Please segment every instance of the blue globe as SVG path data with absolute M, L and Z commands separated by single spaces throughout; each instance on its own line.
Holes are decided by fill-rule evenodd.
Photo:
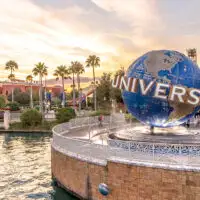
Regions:
M 109 189 L 107 185 L 103 183 L 100 183 L 98 187 L 99 191 L 103 196 L 107 196 L 109 193 Z
M 200 70 L 197 65 L 184 55 L 176 51 L 164 50 L 160 50 L 158 51 L 152 51 L 147 53 L 140 57 L 134 62 L 130 66 L 127 71 L 126 76 L 129 78 L 133 77 L 134 78 L 143 79 L 147 84 L 151 81 L 156 79 L 156 82 L 166 83 L 172 85 L 185 86 L 183 87 L 191 88 L 200 89 Z M 196 106 L 189 104 L 184 103 L 180 103 L 173 101 L 153 97 L 156 85 L 156 83 L 150 90 L 147 95 L 142 95 L 141 90 L 139 86 L 137 86 L 137 93 L 130 92 L 126 90 L 123 90 L 122 95 L 125 104 L 126 104 L 128 111 L 140 121 L 145 124 L 152 126 L 159 127 L 168 127 L 180 125 L 188 120 L 200 109 L 200 105 L 198 103 Z M 170 91 L 171 90 L 167 89 L 165 94 L 168 96 Z

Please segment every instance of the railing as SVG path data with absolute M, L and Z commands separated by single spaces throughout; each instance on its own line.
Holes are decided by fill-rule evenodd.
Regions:
M 61 134 L 66 133 L 69 129 L 88 126 L 93 126 L 98 124 L 98 116 L 94 116 L 96 117 L 90 117 L 76 118 L 69 121 L 71 122 L 60 124 L 58 125 L 53 128 L 53 132 L 57 134 Z M 103 120 L 103 124 L 105 125 L 109 125 L 109 129 L 120 126 L 124 121 L 123 117 L 105 116 L 104 116 Z
M 66 133 L 71 130 L 80 127 L 89 126 L 98 122 L 97 118 L 79 118 L 72 120 L 68 123 L 60 124 L 53 128 L 53 140 L 52 145 L 57 148 L 64 153 L 73 155 L 82 159 L 87 159 L 93 162 L 101 162 L 105 163 L 109 160 L 123 161 L 130 162 L 139 162 L 157 165 L 163 165 L 167 167 L 185 168 L 200 169 L 200 145 L 198 144 L 193 145 L 183 144 L 174 144 L 152 143 L 133 141 L 112 140 L 108 139 L 108 145 L 95 144 L 88 140 L 86 141 L 80 139 L 76 139 L 68 137 Z M 107 123 L 109 128 L 111 127 L 113 128 L 120 124 L 118 120 L 118 124 L 115 119 L 112 117 L 104 117 L 104 123 Z
M 141 142 L 133 141 L 135 142 L 130 141 L 110 140 L 108 140 L 108 145 L 111 150 L 112 150 L 116 157 L 123 157 L 127 159 L 133 159 L 141 161 L 149 161 L 155 163 L 175 164 L 184 165 L 195 166 L 199 166 L 200 168 L 200 145 L 198 144 L 191 145 L 185 144 L 175 144 L 153 143 Z M 125 154 L 126 151 L 126 156 Z

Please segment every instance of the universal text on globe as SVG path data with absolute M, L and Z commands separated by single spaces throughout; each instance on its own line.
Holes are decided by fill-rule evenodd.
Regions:
M 146 82 L 142 79 L 134 78 L 129 78 L 125 76 L 115 76 L 115 77 L 112 81 L 112 87 L 117 88 L 131 92 L 136 93 L 138 92 L 138 88 L 139 86 L 142 95 L 148 95 L 148 92 L 152 89 L 155 84 L 155 89 L 153 97 L 165 100 L 167 100 L 194 105 L 198 105 L 200 101 L 200 97 L 197 95 L 200 95 L 200 90 L 198 89 L 192 88 L 188 88 L 183 86 L 177 85 L 173 85 L 165 83 L 157 82 L 156 79 L 153 80 L 148 83 L 144 83 Z M 170 90 L 168 96 L 166 93 L 168 88 Z

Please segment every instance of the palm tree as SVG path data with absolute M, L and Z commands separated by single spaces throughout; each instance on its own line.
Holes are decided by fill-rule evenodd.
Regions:
M 43 87 L 42 83 L 42 79 L 45 75 L 46 77 L 48 73 L 47 70 L 47 68 L 44 63 L 39 62 L 39 63 L 35 65 L 35 67 L 32 71 L 34 76 L 39 76 L 40 86 L 39 94 L 40 104 L 40 110 L 42 114 L 43 117 L 43 102 L 42 87 Z
M 79 101 L 79 112 L 81 109 L 81 97 L 80 82 L 80 74 L 84 73 L 85 71 L 83 66 L 80 62 L 76 61 L 74 66 L 76 75 L 77 75 L 77 83 L 78 87 Z
M 121 66 L 119 70 L 116 71 L 115 76 L 124 76 L 125 74 L 125 70 L 123 66 Z
M 30 107 L 33 108 L 33 93 L 32 88 L 33 76 L 32 75 L 28 75 L 26 78 L 26 80 L 29 84 L 30 82 Z
M 75 103 L 76 105 L 75 98 L 76 98 L 75 95 L 75 77 L 74 77 L 76 73 L 76 67 L 75 66 L 77 65 L 77 61 L 73 62 L 71 62 L 71 65 L 69 69 L 70 70 L 70 74 L 72 74 L 72 80 L 73 84 L 72 82 L 73 96 L 73 106 L 75 110 Z
M 100 58 L 95 55 L 91 55 L 87 58 L 86 63 L 86 67 L 92 67 L 93 71 L 93 78 L 94 90 L 95 88 L 93 98 L 94 104 L 94 108 L 96 112 L 97 107 L 96 94 L 96 82 L 95 71 L 95 67 L 101 66 L 100 65 Z
M 15 75 L 14 74 L 10 74 L 8 77 L 8 79 L 14 81 L 15 79 Z
M 10 74 L 8 77 L 8 80 L 9 78 L 12 82 L 15 78 L 15 76 L 13 72 L 18 69 L 18 65 L 15 61 L 11 60 L 7 62 L 5 68 L 5 70 L 10 70 L 11 73 Z M 12 102 L 14 102 L 14 89 L 12 86 Z
M 64 65 L 59 65 L 61 66 L 58 66 L 56 70 L 54 72 L 54 76 L 56 76 L 56 80 L 59 80 L 59 77 L 61 77 L 62 83 L 62 88 L 63 94 L 62 98 L 63 96 L 62 101 L 62 106 L 65 107 L 65 96 L 64 92 L 65 93 L 64 85 L 64 81 L 65 79 L 69 79 L 72 78 L 68 75 L 70 75 L 69 69 L 66 69 L 68 68 Z

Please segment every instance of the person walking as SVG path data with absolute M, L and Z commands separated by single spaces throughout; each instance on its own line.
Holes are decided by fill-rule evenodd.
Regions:
M 101 114 L 98 118 L 99 122 L 99 127 L 102 127 L 103 126 L 102 122 L 103 120 L 103 116 Z

